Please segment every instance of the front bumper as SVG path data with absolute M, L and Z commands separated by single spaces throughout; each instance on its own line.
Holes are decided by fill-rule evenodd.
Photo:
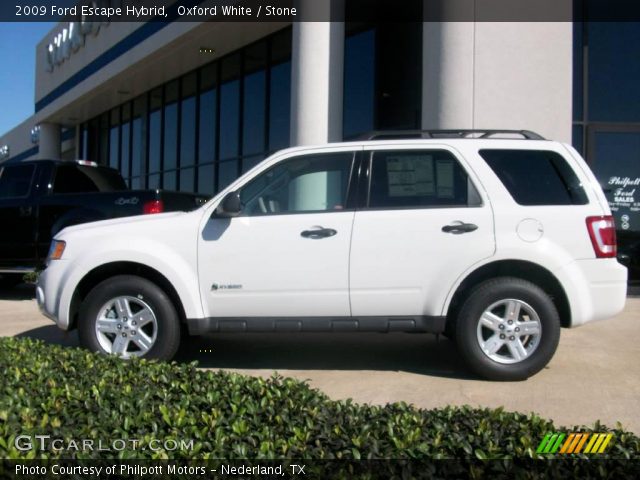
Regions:
M 65 330 L 70 330 L 69 313 L 69 308 L 60 308 L 66 303 L 62 301 L 63 295 L 62 286 L 65 284 L 64 279 L 66 271 L 66 262 L 63 260 L 57 260 L 50 263 L 48 267 L 40 273 L 36 288 L 36 299 L 40 312 L 55 323 L 59 327 Z

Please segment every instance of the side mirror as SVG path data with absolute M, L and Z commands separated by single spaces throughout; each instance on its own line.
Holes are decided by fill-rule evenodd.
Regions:
M 216 208 L 213 215 L 214 217 L 227 218 L 235 217 L 240 214 L 242 209 L 240 197 L 239 193 L 236 190 L 227 194 Z

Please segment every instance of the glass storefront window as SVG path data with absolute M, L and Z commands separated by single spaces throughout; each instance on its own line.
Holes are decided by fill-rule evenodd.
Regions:
M 180 186 L 179 191 L 192 192 L 194 191 L 195 174 L 195 170 L 192 166 L 191 168 L 185 168 L 180 170 Z
M 120 109 L 116 108 L 111 111 L 110 116 L 109 148 L 109 166 L 118 169 L 120 156 L 120 144 L 119 140 L 120 134 Z
M 222 60 L 222 74 L 220 90 L 220 138 L 219 157 L 221 161 L 238 156 L 239 152 L 240 103 L 240 82 L 238 78 L 240 74 L 240 56 L 237 54 Z
M 640 122 L 640 90 L 638 86 L 640 82 L 640 22 L 588 22 L 588 120 L 602 122 Z
M 100 116 L 99 131 L 99 153 L 98 162 L 102 165 L 109 165 L 109 146 L 110 128 L 109 124 L 110 120 L 110 116 L 109 113 L 105 113 Z
M 248 49 L 245 54 L 245 68 L 243 100 L 243 123 L 244 127 L 242 131 L 243 137 L 242 151 L 243 155 L 254 154 L 265 150 L 266 75 L 265 67 L 266 63 L 267 47 L 266 43 L 261 42 Z
M 200 165 L 198 169 L 198 185 L 196 190 L 198 193 L 212 195 L 215 193 L 215 166 L 212 162 L 211 164 Z
M 262 155 L 254 155 L 252 156 L 246 156 L 243 158 L 242 167 L 242 173 L 245 173 L 262 161 L 265 157 Z
M 130 104 L 129 103 L 122 105 L 121 145 L 121 161 L 120 170 L 123 177 L 128 181 L 130 177 L 130 160 L 131 144 L 130 140 L 131 136 L 131 124 L 130 120 L 131 116 L 131 111 Z
M 220 162 L 219 167 L 219 177 L 218 190 L 222 190 L 238 177 L 238 160 L 234 159 Z
M 194 166 L 196 162 L 196 88 L 197 77 L 195 71 L 182 79 L 181 123 L 180 130 L 180 167 Z M 191 181 L 191 190 L 193 190 L 193 181 Z M 181 186 L 183 185 L 182 179 L 180 180 Z
M 216 158 L 215 151 L 215 147 L 217 134 L 216 121 L 216 110 L 217 92 L 215 88 L 201 93 L 200 98 L 199 136 L 199 163 L 213 162 Z
M 131 177 L 139 177 L 144 171 L 144 163 L 146 155 L 145 140 L 145 129 L 146 107 L 146 95 L 135 99 L 133 103 L 132 138 L 131 145 L 132 149 L 131 162 Z
M 269 127 L 269 143 L 268 150 L 271 152 L 284 148 L 290 145 L 290 107 L 291 75 L 291 62 L 287 61 L 271 68 Z
M 375 72 L 375 29 L 370 29 L 346 37 L 345 42 L 344 86 L 343 127 L 343 135 L 346 140 L 361 133 L 374 130 Z
M 176 171 L 174 170 L 172 171 L 165 171 L 163 174 L 163 186 L 162 188 L 166 190 L 176 190 L 177 188 L 177 182 Z
M 206 194 L 214 194 L 234 180 L 240 172 L 251 168 L 273 151 L 289 146 L 291 71 L 291 27 L 278 32 L 165 84 L 82 124 L 80 151 L 87 159 L 103 161 L 119 168 L 127 183 L 145 188 L 162 188 L 170 190 L 196 191 Z
M 148 181 L 147 188 L 152 189 L 156 189 L 160 188 L 160 177 L 161 177 L 159 173 L 155 173 L 157 174 L 150 174 L 148 177 Z
M 175 81 L 168 84 L 165 88 L 164 126 L 164 142 L 163 165 L 163 170 L 175 169 L 177 166 L 177 148 L 178 106 L 177 102 L 178 98 L 178 83 Z M 165 188 L 175 188 L 175 183 Z
M 163 100 L 162 95 L 162 88 L 156 88 L 150 94 L 149 135 L 149 173 L 159 172 L 161 169 L 161 151 L 162 117 L 162 104 Z

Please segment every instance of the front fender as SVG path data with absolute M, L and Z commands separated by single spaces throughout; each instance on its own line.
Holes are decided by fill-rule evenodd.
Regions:
M 62 328 L 68 329 L 71 321 L 70 315 L 72 298 L 83 278 L 97 268 L 111 263 L 126 262 L 142 264 L 155 270 L 162 275 L 172 284 L 180 299 L 187 318 L 201 318 L 203 314 L 199 294 L 195 248 L 191 258 L 187 258 L 162 243 L 141 239 L 130 238 L 126 247 L 110 245 L 102 249 L 93 250 L 69 261 L 59 281 L 63 288 L 59 295 L 57 308 L 59 323 Z

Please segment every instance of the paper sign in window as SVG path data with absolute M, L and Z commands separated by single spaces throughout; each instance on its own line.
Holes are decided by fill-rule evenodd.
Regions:
M 387 157 L 387 169 L 389 193 L 389 197 L 425 196 L 434 195 L 435 191 L 433 164 L 433 157 L 430 155 L 405 155 L 401 156 L 391 156 Z
M 450 160 L 438 160 L 436 163 L 437 195 L 440 198 L 454 198 L 454 163 Z

